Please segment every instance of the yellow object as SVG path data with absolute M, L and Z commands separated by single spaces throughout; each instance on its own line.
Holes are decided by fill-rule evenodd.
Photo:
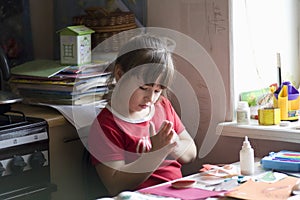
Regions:
M 274 107 L 280 109 L 281 120 L 286 121 L 294 121 L 298 120 L 299 116 L 299 108 L 300 103 L 299 98 L 299 93 L 294 87 L 289 84 L 283 84 L 281 88 L 274 92 L 274 97 L 273 99 Z
M 280 109 L 278 108 L 267 108 L 263 109 L 259 109 L 258 112 L 258 120 L 260 125 L 275 125 L 279 124 L 281 120 Z

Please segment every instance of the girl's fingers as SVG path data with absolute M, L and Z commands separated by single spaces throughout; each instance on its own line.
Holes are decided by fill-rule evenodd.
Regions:
M 169 121 L 165 120 L 162 124 L 157 132 L 155 130 L 155 126 L 153 122 L 151 120 L 150 123 L 149 129 L 150 137 L 151 137 L 157 134 L 158 133 L 168 133 L 170 130 L 171 125 Z
M 164 128 L 165 128 L 166 125 L 168 121 L 164 121 L 160 127 L 158 131 L 159 132 Z
M 174 134 L 176 134 L 173 129 L 172 130 L 173 124 L 167 120 L 162 123 L 162 124 L 159 131 L 157 133 L 155 130 L 155 126 L 153 122 L 150 122 L 149 125 L 149 134 L 151 138 L 152 148 L 152 150 L 156 151 L 154 150 L 165 149 L 169 154 L 169 150 L 173 149 L 176 144 L 177 144 L 175 140 L 174 142 L 172 139 L 174 136 Z
M 167 134 L 169 134 L 172 129 L 173 125 L 170 121 L 165 120 L 161 126 L 158 132 L 163 132 Z
M 149 125 L 149 131 L 150 137 L 154 136 L 156 134 L 155 127 L 153 123 L 153 122 L 150 121 L 150 125 L 149 123 L 150 127 Z

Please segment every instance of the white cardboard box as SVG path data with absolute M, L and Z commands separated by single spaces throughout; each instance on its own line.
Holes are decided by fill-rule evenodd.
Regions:
M 95 31 L 83 25 L 78 25 L 80 26 L 70 26 L 63 29 L 59 31 L 60 35 L 60 56 L 61 64 L 68 65 L 77 65 L 86 64 L 91 62 L 91 34 L 95 32 Z

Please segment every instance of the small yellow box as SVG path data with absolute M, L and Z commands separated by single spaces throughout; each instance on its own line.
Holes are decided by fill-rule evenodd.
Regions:
M 280 109 L 278 108 L 266 108 L 262 109 L 259 109 L 258 112 L 258 120 L 260 125 L 275 125 L 279 124 L 281 120 Z

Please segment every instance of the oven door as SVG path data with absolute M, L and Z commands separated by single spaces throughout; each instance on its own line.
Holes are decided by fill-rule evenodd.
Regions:
M 38 200 L 50 200 L 51 198 L 51 193 L 57 190 L 56 184 L 46 183 L 41 184 L 28 186 L 29 187 L 18 188 L 18 189 L 7 192 L 1 193 L 0 195 L 0 199 L 3 200 L 33 200 L 31 199 Z
M 11 199 L 33 199 L 50 200 L 52 192 L 56 191 L 56 186 L 51 183 L 50 171 L 49 148 L 49 142 L 47 134 L 46 127 L 42 127 L 40 132 L 27 136 L 14 138 L 10 139 L 10 138 L 0 141 L 3 149 L 0 149 L 0 170 L 0 199 L 10 200 Z M 36 129 L 29 129 L 30 133 Z M 26 143 L 26 141 L 30 141 L 30 143 Z M 3 148 L 4 146 L 8 148 Z
M 50 178 L 50 167 L 48 165 L 38 169 L 23 171 L 23 172 L 0 177 L 0 199 L 6 200 L 13 199 L 22 199 L 47 200 L 51 200 L 51 193 L 57 190 L 56 184 L 51 183 Z

